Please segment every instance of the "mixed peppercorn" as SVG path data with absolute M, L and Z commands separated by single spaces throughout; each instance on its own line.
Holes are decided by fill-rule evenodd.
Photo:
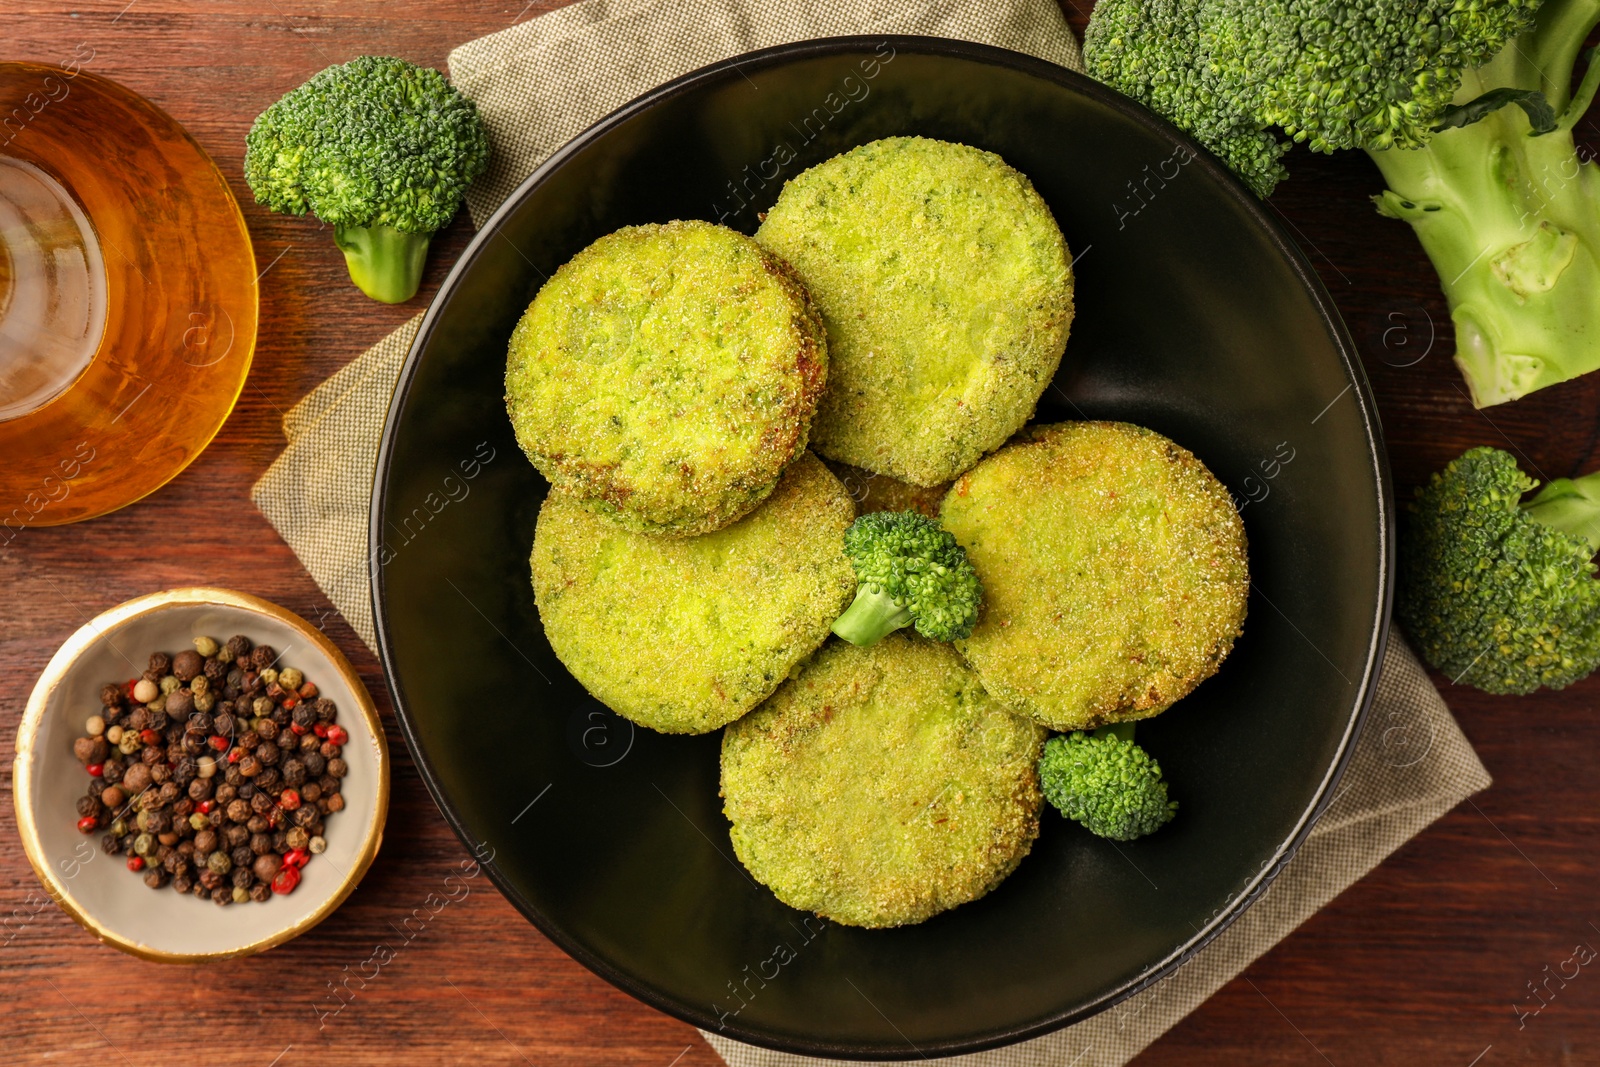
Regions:
M 325 851 L 324 819 L 344 807 L 341 784 L 349 768 L 341 755 L 348 733 L 336 724 L 337 710 L 298 669 L 278 666 L 275 650 L 239 635 L 222 644 L 207 636 L 195 639 L 195 650 L 153 654 L 142 677 L 101 688 L 102 711 L 87 720 L 85 735 L 74 741 L 74 753 L 89 773 L 89 788 L 78 802 L 78 830 L 87 835 L 106 831 L 100 844 L 106 853 L 128 855 L 127 866 L 153 888 L 171 887 L 225 905 L 292 893 L 310 856 Z

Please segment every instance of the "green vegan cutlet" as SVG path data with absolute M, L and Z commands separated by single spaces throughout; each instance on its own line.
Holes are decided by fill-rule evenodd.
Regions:
M 1036 767 L 1046 732 L 1035 723 L 1012 714 L 990 696 L 950 646 L 897 631 L 867 649 L 832 641 L 759 709 L 730 726 L 723 735 L 721 785 L 735 853 L 752 874 L 785 903 L 847 925 L 885 927 L 915 923 L 983 895 L 1000 883 L 1028 853 L 1037 834 L 1041 796 Z
M 813 456 L 805 455 L 790 467 L 771 496 L 751 514 L 724 529 L 693 537 L 667 538 L 628 531 L 582 507 L 570 494 L 557 489 L 548 496 L 539 515 L 531 564 L 536 601 L 551 648 L 575 678 L 599 700 L 635 723 L 668 733 L 704 733 L 738 718 L 772 693 L 796 665 L 827 639 L 830 625 L 855 593 L 855 575 L 842 549 L 843 533 L 854 518 L 853 502 L 835 477 Z
M 827 329 L 831 378 L 812 429 L 811 447 L 820 455 L 925 487 L 951 480 L 1023 426 L 1060 363 L 1073 311 L 1069 248 L 1048 207 L 1026 178 L 995 155 L 967 146 L 917 137 L 896 137 L 872 142 L 817 165 L 787 183 L 756 234 L 756 239 L 794 267 L 820 309 Z
M 713 531 L 749 512 L 771 492 L 784 468 L 804 451 L 815 406 L 826 379 L 827 359 L 824 329 L 804 290 L 780 259 L 738 233 L 704 221 L 628 227 L 601 238 L 561 267 L 537 294 L 511 336 L 506 373 L 507 404 L 518 442 L 541 473 L 569 497 L 631 530 L 678 535 Z
M 985 607 L 975 630 L 957 646 L 993 696 L 1053 729 L 1067 731 L 1156 715 L 1215 672 L 1243 626 L 1249 583 L 1244 527 L 1226 489 L 1194 455 L 1156 432 L 1126 423 L 1080 422 L 1033 427 L 957 480 L 942 505 L 941 520 L 964 548 L 986 591 Z

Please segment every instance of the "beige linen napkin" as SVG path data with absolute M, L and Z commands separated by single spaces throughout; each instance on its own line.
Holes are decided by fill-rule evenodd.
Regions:
M 472 219 L 479 225 L 533 169 L 563 143 L 615 107 L 672 78 L 722 58 L 781 42 L 848 33 L 906 33 L 953 37 L 1002 46 L 1081 70 L 1079 48 L 1054 0 L 607 0 L 586 0 L 467 44 L 450 53 L 451 79 L 479 105 L 490 129 L 495 161 L 467 197 Z M 1413 656 L 1396 635 L 1387 652 L 1370 722 L 1333 804 L 1292 861 L 1254 907 L 1181 968 L 1138 996 L 1090 1020 L 1029 1043 L 950 1061 L 986 1067 L 1113 1067 L 1124 1063 L 1413 835 L 1471 793 L 1489 786 L 1488 775 Z M 420 320 L 420 315 L 327 379 L 282 420 L 288 446 L 253 489 L 252 497 L 361 638 L 375 644 L 365 546 L 375 455 L 394 385 Z M 824 1062 L 761 1050 L 708 1033 L 704 1036 L 732 1067 L 783 1067 Z

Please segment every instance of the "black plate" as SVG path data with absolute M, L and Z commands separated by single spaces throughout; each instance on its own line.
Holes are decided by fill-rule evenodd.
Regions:
M 399 382 L 378 463 L 372 533 L 374 603 L 381 648 L 404 735 L 440 808 L 513 904 L 572 956 L 631 994 L 699 1026 L 758 1044 L 820 1055 L 893 1058 L 966 1052 L 1036 1035 L 1101 1010 L 1160 977 L 1234 918 L 1292 854 L 1333 792 L 1369 700 L 1389 617 L 1392 505 L 1375 406 L 1344 327 L 1306 262 L 1254 198 L 1177 130 L 1087 78 L 1015 53 L 934 38 L 836 38 L 770 49 L 689 74 L 610 115 L 557 153 L 508 200 L 473 241 L 430 308 Z M 1244 635 L 1218 675 L 1140 734 L 1164 765 L 1183 810 L 1169 829 L 1120 849 L 1047 812 L 1035 851 L 995 893 L 915 927 L 873 932 L 822 924 L 782 905 L 734 862 L 718 795 L 718 739 L 659 736 L 608 715 L 562 668 L 543 639 L 526 564 L 544 483 L 517 449 L 501 402 L 505 341 L 542 279 L 587 243 L 625 224 L 707 217 L 750 233 L 786 178 L 855 144 L 911 132 L 990 148 L 1029 176 L 1053 209 L 1077 258 L 1077 316 L 1062 371 L 1039 405 L 1038 421 L 1114 417 L 1152 427 L 1195 451 L 1243 502 L 1254 583 Z

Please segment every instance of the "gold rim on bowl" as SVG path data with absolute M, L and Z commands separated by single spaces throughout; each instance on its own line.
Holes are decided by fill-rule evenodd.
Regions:
M 284 943 L 311 929 L 335 911 L 349 896 L 369 868 L 381 846 L 389 803 L 390 777 L 388 750 L 383 728 L 369 693 L 343 653 L 319 630 L 292 612 L 259 597 L 215 587 L 186 587 L 144 595 L 108 609 L 75 631 L 53 656 L 32 691 L 18 729 L 14 764 L 13 800 L 25 855 L 50 896 L 69 916 L 103 942 L 142 959 L 158 962 L 199 963 L 253 955 Z M 209 953 L 172 953 L 131 941 L 98 922 L 79 902 L 48 861 L 35 819 L 33 788 L 28 769 L 36 754 L 35 745 L 50 699 L 82 654 L 109 632 L 133 620 L 176 606 L 192 605 L 232 608 L 266 616 L 293 629 L 325 654 L 350 691 L 373 738 L 379 758 L 374 815 L 355 859 L 336 891 L 311 914 L 244 947 Z

